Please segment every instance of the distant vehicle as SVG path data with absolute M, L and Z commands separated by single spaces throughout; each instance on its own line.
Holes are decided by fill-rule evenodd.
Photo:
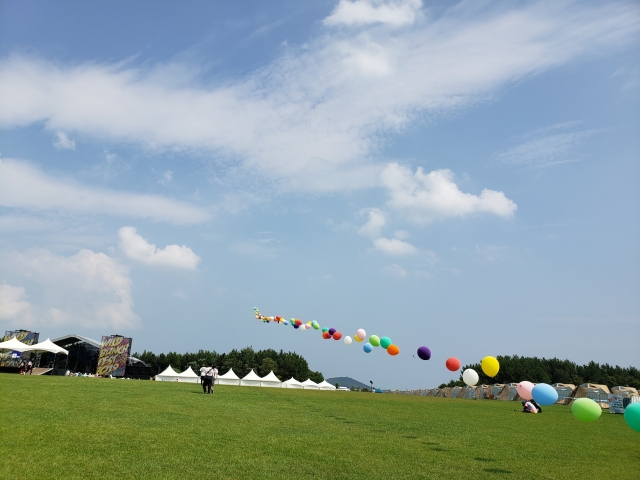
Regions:
M 375 393 L 385 393 L 383 390 L 379 389 L 375 389 Z
M 340 391 L 349 391 L 349 388 L 345 387 L 338 387 L 337 390 Z

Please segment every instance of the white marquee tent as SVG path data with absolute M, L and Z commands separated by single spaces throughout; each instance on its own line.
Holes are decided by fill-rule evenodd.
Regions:
M 177 373 L 178 381 L 180 382 L 195 383 L 199 383 L 200 381 L 200 377 L 194 372 L 190 366 L 186 370 L 178 374 Z
M 252 369 L 247 375 L 240 380 L 240 386 L 257 386 L 257 387 L 261 386 L 261 379 Z
M 305 380 L 307 381 L 302 382 L 303 388 L 306 389 L 319 389 L 319 387 L 316 383 L 309 379 Z
M 158 381 L 180 381 L 180 377 L 178 373 L 173 370 L 171 366 L 168 366 L 164 371 L 157 375 L 156 374 L 155 380 Z
M 21 342 L 14 337 L 9 340 L 4 342 L 0 342 L 0 350 L 9 350 L 13 351 L 22 352 L 28 351 L 32 347 L 29 345 L 27 345 Z
M 336 386 L 332 385 L 325 380 L 322 381 L 322 382 L 318 384 L 318 388 L 322 390 L 336 390 Z
M 269 374 L 264 377 L 262 377 L 260 386 L 263 387 L 272 387 L 281 388 L 282 386 L 282 382 L 277 378 L 273 372 L 272 370 Z
M 68 355 L 68 351 L 61 347 L 51 342 L 49 338 L 45 341 L 38 343 L 34 345 L 28 346 L 28 350 L 25 351 L 38 353 L 43 352 L 48 352 L 56 354 L 60 353 Z
M 292 377 L 292 378 L 282 383 L 282 388 L 296 388 L 300 389 L 304 388 L 303 385 Z
M 220 375 L 215 381 L 216 384 L 223 385 L 240 385 L 240 379 L 233 371 L 231 368 L 228 372 L 223 375 Z

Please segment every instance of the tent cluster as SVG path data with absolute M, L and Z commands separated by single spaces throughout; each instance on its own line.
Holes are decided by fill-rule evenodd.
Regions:
M 321 328 L 319 323 L 315 320 L 306 321 L 306 323 L 299 319 L 293 318 L 287 320 L 280 316 L 266 316 L 262 315 L 258 308 L 254 307 L 254 314 L 256 319 L 265 323 L 269 323 L 273 322 L 277 324 L 290 325 L 294 328 L 303 331 L 311 329 L 317 330 L 321 330 L 323 339 L 327 340 L 331 339 L 335 340 L 339 340 L 343 338 L 343 334 L 335 328 Z M 374 347 L 382 347 L 389 355 L 394 356 L 399 354 L 400 350 L 398 346 L 394 345 L 389 337 L 380 337 L 376 335 L 370 335 L 368 341 L 363 344 L 363 351 L 366 353 L 371 353 Z M 359 328 L 353 338 L 345 335 L 343 340 L 346 345 L 351 345 L 354 340 L 359 343 L 366 341 L 366 331 Z
M 9 340 L 4 342 L 0 342 L 0 350 L 7 350 L 21 352 L 21 353 L 28 352 L 39 353 L 48 352 L 56 354 L 60 353 L 68 355 L 68 351 L 55 344 L 48 339 L 42 342 L 32 345 L 28 345 L 18 340 L 14 337 Z
M 215 384 L 224 385 L 261 387 L 290 388 L 324 390 L 336 390 L 336 387 L 324 381 L 318 384 L 309 379 L 303 382 L 299 382 L 293 378 L 283 382 L 278 379 L 272 371 L 264 377 L 260 377 L 252 370 L 243 378 L 238 377 L 231 368 L 226 374 L 218 376 L 215 380 Z M 175 382 L 200 383 L 200 377 L 189 367 L 184 372 L 178 373 L 170 366 L 155 377 L 155 381 L 170 381 Z

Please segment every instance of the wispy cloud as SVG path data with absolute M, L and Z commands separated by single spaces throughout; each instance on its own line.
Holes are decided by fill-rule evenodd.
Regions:
M 605 53 L 635 40 L 640 29 L 640 16 L 634 3 L 585 4 L 565 2 L 539 2 L 523 5 L 481 3 L 473 5 L 473 14 L 468 13 L 469 4 L 454 6 L 438 16 L 418 16 L 418 1 L 342 1 L 326 22 L 362 24 L 358 29 L 327 28 L 326 32 L 300 47 L 286 47 L 280 57 L 243 77 L 203 81 L 197 69 L 175 64 L 135 68 L 127 64 L 89 63 L 66 65 L 23 55 L 12 55 L 0 61 L 0 127 L 24 126 L 42 122 L 47 129 L 81 134 L 149 148 L 209 153 L 240 166 L 243 171 L 276 179 L 293 189 L 322 190 L 352 189 L 375 185 L 381 170 L 378 157 L 391 135 L 426 117 L 478 102 L 502 87 L 586 56 Z M 391 19 L 391 12 L 415 12 L 415 21 L 397 20 L 404 25 L 392 34 L 377 23 Z
M 403 278 L 407 277 L 407 272 L 401 267 L 395 264 L 392 265 L 383 267 L 381 270 L 384 274 L 395 277 L 399 278 Z
M 324 25 L 334 26 L 338 25 L 359 26 L 381 23 L 397 27 L 413 24 L 417 16 L 422 5 L 421 0 L 341 0 L 329 17 L 324 20 Z
M 515 165 L 545 166 L 578 161 L 578 150 L 584 139 L 603 131 L 599 129 L 575 130 L 579 122 L 567 122 L 546 127 L 520 137 L 523 141 L 517 145 L 497 154 L 497 159 L 504 164 Z
M 56 139 L 54 142 L 54 147 L 59 150 L 65 149 L 74 150 L 76 149 L 75 141 L 68 138 L 67 134 L 61 131 L 57 131 L 55 134 Z
M 84 185 L 71 179 L 55 177 L 47 174 L 35 166 L 27 162 L 4 158 L 0 164 L 0 206 L 37 211 L 52 210 L 61 210 L 87 214 L 105 214 L 115 216 L 142 218 L 177 224 L 199 224 L 209 219 L 210 215 L 207 210 L 188 203 L 163 197 L 158 195 L 140 194 Z

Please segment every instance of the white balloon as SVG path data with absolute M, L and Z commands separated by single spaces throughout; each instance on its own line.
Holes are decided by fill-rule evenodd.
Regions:
M 473 386 L 477 384 L 479 380 L 479 377 L 476 371 L 472 369 L 467 369 L 463 372 L 462 377 L 464 382 L 469 386 Z
M 345 336 L 344 341 L 344 342 L 346 345 L 350 345 L 352 342 L 352 338 L 349 336 Z

